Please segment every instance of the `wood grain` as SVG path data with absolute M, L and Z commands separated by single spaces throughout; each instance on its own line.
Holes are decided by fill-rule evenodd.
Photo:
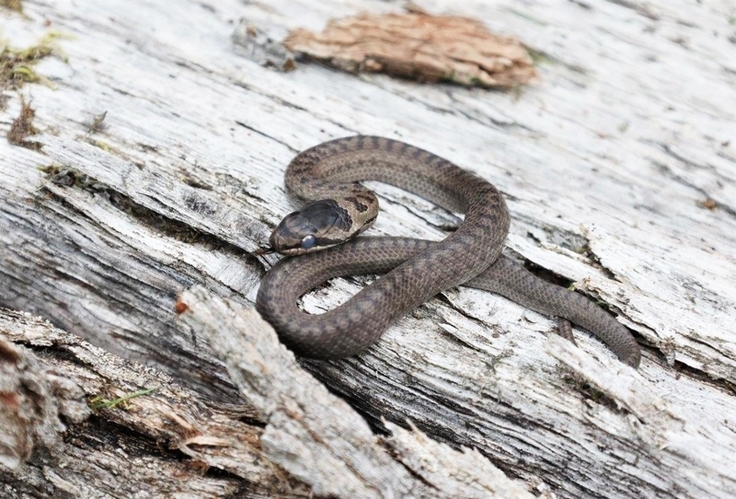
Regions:
M 332 18 L 399 11 L 388 2 L 188 2 L 101 2 L 46 3 L 24 1 L 25 17 L 4 13 L 2 33 L 17 48 L 31 45 L 52 29 L 68 36 L 56 41 L 69 62 L 47 57 L 33 68 L 54 85 L 27 85 L 19 90 L 33 106 L 43 148 L 37 152 L 0 141 L 0 306 L 38 314 L 109 355 L 140 363 L 134 373 L 153 369 L 205 404 L 256 407 L 203 326 L 185 327 L 174 309 L 178 295 L 198 284 L 234 308 L 252 306 L 260 278 L 276 259 L 252 257 L 280 218 L 295 207 L 283 189 L 283 168 L 297 152 L 327 139 L 359 133 L 389 136 L 430 150 L 492 181 L 506 195 L 512 217 L 509 250 L 544 272 L 597 299 L 631 329 L 645 349 L 641 372 L 632 372 L 586 332 L 575 331 L 579 349 L 557 340 L 551 321 L 488 293 L 465 289 L 448 291 L 402 320 L 363 356 L 334 363 L 300 362 L 302 366 L 366 420 L 374 438 L 401 439 L 410 422 L 429 439 L 427 446 L 469 447 L 479 452 L 463 462 L 470 480 L 491 465 L 530 493 L 574 497 L 732 497 L 735 493 L 736 337 L 731 333 L 736 310 L 736 181 L 736 65 L 731 3 L 651 0 L 645 4 L 604 1 L 534 3 L 422 1 L 419 6 L 430 13 L 476 18 L 494 32 L 515 36 L 538 55 L 539 83 L 516 94 L 438 85 L 421 85 L 378 75 L 355 76 L 304 63 L 286 74 L 246 59 L 231 38 L 241 19 L 277 40 L 296 27 L 318 32 Z M 378 186 L 383 213 L 371 233 L 440 238 L 457 217 L 398 189 Z M 200 481 L 182 481 L 177 491 L 207 497 L 268 490 L 264 475 L 207 471 Z M 177 467 L 198 459 L 158 450 L 156 436 L 132 414 L 116 426 L 100 425 L 87 430 L 99 440 L 114 431 L 141 431 L 148 448 L 128 447 L 131 458 Z M 93 451 L 71 438 L 60 451 L 77 457 L 76 484 L 93 467 L 118 475 L 123 491 L 144 483 L 156 489 L 155 474 L 135 475 L 130 463 L 84 459 Z M 4 496 L 21 497 L 19 472 L 48 495 L 65 490 L 58 471 L 33 458 L 19 471 L 1 470 Z M 296 439 L 289 455 L 267 463 L 283 469 L 298 494 L 327 484 L 303 482 L 314 459 Z M 337 280 L 303 299 L 306 310 L 319 312 L 345 299 L 370 277 Z M 400 462 L 431 484 L 440 461 L 404 455 L 412 440 L 396 442 L 387 470 Z M 18 93 L 12 93 L 0 116 L 0 129 L 6 134 L 21 108 Z M 53 366 L 69 355 L 52 348 L 32 353 Z M 244 421 L 252 435 L 276 430 L 275 421 Z M 451 498 L 450 488 L 410 489 L 401 478 L 395 490 L 439 491 Z M 105 129 L 88 125 L 105 111 Z M 232 317 L 220 317 L 208 327 L 231 325 Z M 340 437 L 328 432 L 309 436 L 331 441 Z M 70 423 L 67 438 L 81 429 Z

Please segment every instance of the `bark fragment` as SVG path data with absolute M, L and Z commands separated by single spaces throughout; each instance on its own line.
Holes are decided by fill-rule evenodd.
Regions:
M 293 30 L 284 41 L 284 45 L 291 50 L 349 72 L 381 72 L 400 77 L 429 83 L 443 81 L 469 86 L 508 88 L 527 83 L 536 75 L 530 54 L 517 39 L 492 34 L 477 20 L 454 16 L 432 16 L 419 13 L 378 15 L 364 14 L 354 17 L 331 21 L 323 32 L 318 34 L 301 29 Z

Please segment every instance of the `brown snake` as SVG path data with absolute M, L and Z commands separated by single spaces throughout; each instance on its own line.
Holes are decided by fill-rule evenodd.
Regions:
M 275 329 L 283 343 L 300 355 L 314 358 L 337 359 L 358 353 L 373 343 L 392 322 L 444 290 L 461 284 L 498 293 L 533 310 L 568 320 L 594 333 L 612 349 L 624 363 L 637 368 L 640 361 L 640 348 L 631 334 L 609 314 L 581 295 L 542 280 L 511 259 L 501 254 L 509 227 L 509 214 L 502 196 L 494 186 L 477 176 L 429 152 L 395 140 L 366 136 L 356 136 L 326 142 L 304 151 L 294 158 L 287 169 L 286 184 L 289 191 L 301 198 L 316 202 L 286 217 L 273 232 L 270 241 L 273 250 L 286 254 L 306 254 L 302 257 L 282 259 L 264 277 L 257 298 L 257 309 Z M 378 208 L 378 201 L 374 194 L 357 182 L 363 180 L 375 180 L 391 184 L 418 194 L 453 212 L 466 214 L 458 229 L 439 243 L 407 238 L 358 238 L 339 244 L 364 230 L 374 221 Z M 323 314 L 311 315 L 300 311 L 296 303 L 300 296 L 332 277 L 368 273 L 387 273 L 342 305 Z

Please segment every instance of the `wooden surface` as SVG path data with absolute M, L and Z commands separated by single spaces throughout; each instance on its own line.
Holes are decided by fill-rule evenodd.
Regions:
M 21 354 L 4 354 L 4 392 L 22 395 L 25 379 L 44 379 L 44 365 L 58 369 L 79 388 L 63 390 L 78 401 L 143 389 L 154 379 L 171 393 L 188 393 L 172 411 L 188 410 L 185 424 L 146 425 L 141 411 L 144 398 L 79 419 L 66 416 L 39 421 L 58 435 L 37 438 L 29 461 L 16 445 L 0 446 L 3 495 L 114 494 L 115 490 L 205 497 L 282 495 L 504 497 L 529 493 L 563 497 L 730 497 L 736 494 L 736 334 L 736 206 L 736 8 L 729 2 L 672 2 L 556 1 L 522 6 L 517 2 L 415 2 L 428 13 L 471 16 L 499 34 L 516 36 L 535 53 L 540 78 L 531 87 L 504 93 L 442 85 L 423 85 L 378 75 L 352 75 L 305 62 L 286 73 L 260 65 L 239 35 L 251 24 L 275 45 L 292 28 L 320 29 L 334 16 L 401 11 L 396 2 L 222 2 L 24 2 L 25 17 L 2 11 L 2 35 L 13 47 L 29 47 L 50 31 L 65 35 L 56 42 L 66 58 L 46 58 L 34 68 L 51 84 L 32 84 L 11 93 L 0 126 L 5 134 L 20 111 L 19 93 L 32 100 L 43 149 L 37 152 L 0 142 L 0 306 L 44 316 L 57 327 L 38 334 L 67 338 L 61 343 L 29 338 L 27 318 L 4 313 L 0 337 Z M 401 321 L 364 355 L 339 362 L 292 362 L 266 326 L 256 326 L 260 358 L 231 348 L 256 335 L 244 325 L 262 276 L 277 259 L 252 257 L 281 217 L 295 207 L 283 190 L 283 168 L 297 152 L 323 140 L 357 133 L 380 134 L 424 147 L 490 180 L 506 195 L 512 216 L 509 251 L 601 302 L 635 333 L 645 352 L 640 371 L 630 370 L 589 334 L 576 330 L 578 349 L 549 333 L 555 323 L 492 294 L 469 289 L 449 290 Z M 458 218 L 400 190 L 377 184 L 383 211 L 372 233 L 439 238 Z M 335 306 L 371 278 L 340 279 L 303 299 L 312 313 Z M 187 452 L 185 428 L 205 428 L 219 437 L 202 448 L 232 451 L 227 460 L 215 452 Z M 93 345 L 82 361 L 64 345 L 81 339 Z M 102 383 L 89 382 L 119 361 L 131 370 L 104 373 Z M 105 130 L 90 131 L 89 123 L 105 111 Z M 335 403 L 340 405 L 337 430 L 327 416 Z M 174 312 L 177 295 L 191 308 L 179 316 Z M 156 478 L 179 473 L 188 478 L 175 482 Z M 239 450 L 245 434 L 255 453 Z M 219 409 L 217 431 L 207 424 Z M 0 412 L 9 425 L 18 413 Z M 52 389 L 37 392 L 62 397 Z

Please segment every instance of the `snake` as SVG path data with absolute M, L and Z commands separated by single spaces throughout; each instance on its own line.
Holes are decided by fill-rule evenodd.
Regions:
M 284 177 L 287 191 L 311 204 L 286 216 L 273 231 L 269 240 L 270 250 L 290 257 L 279 260 L 262 278 L 256 301 L 256 309 L 273 327 L 282 343 L 298 355 L 310 358 L 332 360 L 359 354 L 375 342 L 392 323 L 442 292 L 460 285 L 491 291 L 537 312 L 574 323 L 598 337 L 627 365 L 638 368 L 641 355 L 639 345 L 631 333 L 610 314 L 583 295 L 542 279 L 503 252 L 510 225 L 510 215 L 503 196 L 496 187 L 479 176 L 427 151 L 400 141 L 374 136 L 358 135 L 324 142 L 299 153 L 288 166 Z M 451 212 L 464 215 L 464 221 L 442 241 L 434 241 L 403 237 L 356 237 L 370 227 L 378 215 L 378 197 L 359 182 L 369 180 L 387 183 L 417 194 Z M 303 295 L 334 277 L 360 274 L 384 274 L 339 306 L 320 314 L 309 314 L 299 309 L 298 302 Z

